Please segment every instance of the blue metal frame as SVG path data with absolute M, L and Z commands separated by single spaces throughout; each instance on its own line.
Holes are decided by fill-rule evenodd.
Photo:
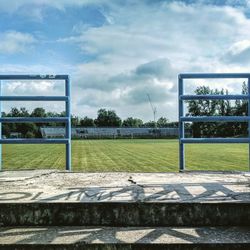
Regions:
M 179 171 L 181 172 L 185 170 L 185 149 L 184 144 L 187 143 L 249 143 L 249 163 L 250 161 L 250 93 L 246 95 L 188 95 L 184 95 L 184 80 L 187 79 L 225 79 L 234 78 L 243 79 L 247 79 L 248 83 L 248 90 L 250 91 L 250 73 L 186 73 L 178 75 L 178 86 L 179 94 L 178 92 L 179 108 Z M 222 100 L 248 100 L 248 116 L 208 116 L 190 117 L 184 116 L 184 101 L 189 100 L 215 100 L 213 99 Z M 185 122 L 222 122 L 220 121 L 233 122 L 248 122 L 248 138 L 185 138 L 185 130 L 184 126 Z
M 71 120 L 70 97 L 70 80 L 68 75 L 0 75 L 0 171 L 2 168 L 2 156 L 1 145 L 4 144 L 66 144 L 66 170 L 71 170 Z M 26 122 L 35 122 L 39 123 L 44 122 L 56 122 L 65 123 L 66 127 L 66 134 L 65 138 L 59 139 L 2 139 L 2 135 L 1 131 L 3 122 L 9 123 Z M 39 117 L 1 117 L 1 101 L 65 101 L 65 117 L 45 117 L 47 118 Z M 65 96 L 2 96 L 1 89 L 1 80 L 65 80 Z

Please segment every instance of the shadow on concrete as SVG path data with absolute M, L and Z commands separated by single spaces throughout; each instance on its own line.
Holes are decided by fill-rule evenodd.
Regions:
M 240 228 L 236 227 L 210 227 L 188 228 L 182 227 L 178 228 L 174 227 L 160 227 L 156 228 L 148 227 L 129 227 L 125 228 L 117 227 L 39 227 L 34 228 L 0 228 L 0 234 L 1 244 L 56 244 L 65 243 L 69 244 L 84 243 L 82 244 L 91 243 L 101 243 L 114 244 L 135 243 L 139 244 L 152 243 L 223 243 L 238 243 L 236 242 L 250 243 L 250 232 L 249 228 L 245 227 Z
M 222 200 L 245 201 L 250 201 L 250 194 L 249 189 L 244 189 L 245 183 L 225 182 L 223 183 L 194 183 L 172 184 L 151 184 L 141 185 L 133 184 L 126 186 L 104 187 L 77 187 L 67 188 L 60 190 L 39 191 L 35 190 L 25 191 L 18 191 L 0 192 L 0 202 L 15 201 L 52 202 L 50 201 L 89 202 L 128 201 L 150 202 L 154 201 L 218 201 Z

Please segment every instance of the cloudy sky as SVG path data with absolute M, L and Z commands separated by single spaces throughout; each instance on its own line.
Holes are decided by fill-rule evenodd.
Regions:
M 154 119 L 147 98 L 147 92 L 151 95 L 152 100 L 158 111 L 157 116 L 165 116 L 172 120 L 177 120 L 177 74 L 181 72 L 249 72 L 250 60 L 250 0 L 213 0 L 187 1 L 153 0 L 19 0 L 0 0 L 0 73 L 39 74 L 70 74 L 72 82 L 72 112 L 77 115 L 95 117 L 98 109 L 102 107 L 113 109 L 122 117 L 133 116 L 147 120 Z M 15 82 L 3 84 L 4 94 L 33 94 L 44 95 L 62 92 L 62 88 L 59 83 L 36 82 L 36 83 Z M 210 82 L 212 87 L 225 87 L 232 91 L 236 91 L 240 83 L 228 82 Z M 204 82 L 192 82 L 187 84 L 187 89 L 191 89 Z M 45 107 L 59 109 L 59 104 Z M 6 103 L 5 108 L 9 108 Z

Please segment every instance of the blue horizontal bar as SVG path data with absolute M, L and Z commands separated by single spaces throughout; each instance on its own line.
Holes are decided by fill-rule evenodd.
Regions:
M 179 78 L 182 79 L 198 79 L 215 78 L 248 78 L 250 77 L 250 73 L 181 73 L 180 75 L 179 73 Z
M 181 143 L 250 143 L 250 138 L 182 138 L 184 139 L 180 139 Z
M 183 95 L 179 97 L 181 98 L 179 99 L 184 100 L 246 100 L 250 98 L 250 96 L 248 95 Z
M 66 80 L 68 79 L 68 75 L 0 75 L 0 80 Z
M 69 143 L 69 139 L 62 138 L 64 139 L 0 139 L 0 144 L 65 144 Z
M 9 123 L 17 123 L 30 122 L 39 123 L 46 122 L 44 123 L 51 122 L 60 122 L 65 123 L 69 122 L 70 118 L 66 117 L 1 117 L 0 120 L 0 122 Z
M 230 122 L 246 122 L 250 121 L 250 116 L 198 116 L 192 117 L 186 116 L 188 117 L 182 117 L 179 119 L 183 122 L 221 122 L 225 121 Z
M 0 101 L 67 101 L 70 99 L 66 96 L 0 96 Z

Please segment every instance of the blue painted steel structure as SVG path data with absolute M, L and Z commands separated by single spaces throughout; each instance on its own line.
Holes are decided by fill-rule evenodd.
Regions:
M 178 75 L 178 86 L 179 92 L 178 96 L 179 106 L 179 171 L 185 171 L 185 149 L 184 144 L 187 143 L 249 143 L 249 158 L 250 160 L 250 92 L 246 95 L 188 95 L 184 95 L 184 79 L 228 79 L 230 78 L 247 79 L 248 85 L 248 90 L 250 90 L 250 73 L 186 73 Z M 248 100 L 248 116 L 208 116 L 190 117 L 184 116 L 184 102 L 188 100 L 216 100 L 214 99 L 223 100 Z M 185 122 L 222 122 L 220 121 L 231 122 L 248 122 L 248 138 L 185 138 L 185 131 L 184 126 Z
M 68 75 L 0 75 L 0 115 L 1 113 L 1 102 L 4 101 L 61 101 L 65 102 L 65 117 L 45 117 L 47 118 L 39 117 L 19 117 L 15 118 L 9 117 L 0 117 L 0 148 L 2 144 L 66 144 L 66 170 L 71 170 L 71 119 L 70 96 L 70 80 Z M 56 139 L 2 139 L 2 135 L 1 131 L 2 123 L 6 123 L 29 122 L 35 122 L 39 123 L 44 122 L 56 122 L 65 123 L 66 129 L 66 133 L 65 138 L 60 139 L 54 138 Z M 1 96 L 1 81 L 5 80 L 63 80 L 65 83 L 65 96 Z M 2 156 L 1 147 L 0 149 L 0 170 L 2 166 L 1 162 Z

